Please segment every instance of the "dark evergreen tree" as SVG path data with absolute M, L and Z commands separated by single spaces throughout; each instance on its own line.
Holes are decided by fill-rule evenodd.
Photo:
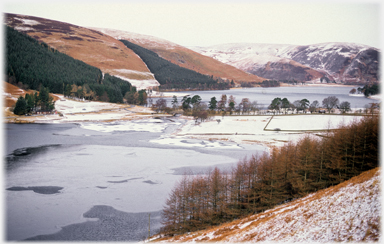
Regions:
M 20 96 L 17 101 L 13 112 L 15 113 L 13 114 L 20 115 L 24 115 L 27 111 L 27 104 L 25 99 L 23 98 L 25 97 Z
M 176 109 L 178 106 L 178 100 L 176 95 L 173 96 L 172 105 L 173 109 Z
M 27 93 L 25 96 L 26 106 L 26 113 L 32 112 L 35 108 L 35 103 L 33 95 L 31 95 Z
M 217 109 L 217 102 L 216 97 L 212 97 L 209 103 L 209 109 L 213 111 Z

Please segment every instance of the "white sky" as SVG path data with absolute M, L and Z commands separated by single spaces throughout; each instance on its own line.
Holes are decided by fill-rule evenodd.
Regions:
M 380 21 L 381 5 L 378 1 L 305 1 L 247 1 L 243 0 L 231 1 L 227 0 L 217 1 L 208 0 L 204 1 L 199 0 L 175 1 L 166 0 L 154 1 L 147 0 L 105 1 L 36 1 L 4 0 L 2 12 L 31 15 L 65 22 L 86 27 L 102 27 L 122 30 L 159 37 L 184 46 L 206 46 L 225 43 L 236 43 L 241 42 L 290 44 L 305 45 L 326 42 L 351 42 L 364 44 L 379 48 L 381 39 Z

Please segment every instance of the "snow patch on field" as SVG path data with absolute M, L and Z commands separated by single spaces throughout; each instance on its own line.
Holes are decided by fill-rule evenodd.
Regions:
M 287 115 L 285 116 L 226 116 L 228 117 L 217 116 L 206 122 L 196 124 L 194 120 L 189 120 L 175 132 L 172 138 L 167 138 L 169 141 L 187 137 L 205 140 L 216 140 L 232 142 L 239 144 L 258 144 L 266 146 L 281 146 L 290 141 L 294 142 L 300 139 L 305 132 L 316 131 L 317 134 L 322 134 L 321 130 L 333 129 L 337 128 L 341 124 L 348 124 L 355 120 L 359 120 L 361 116 L 323 115 Z M 155 141 L 159 143 L 164 143 L 165 138 Z
M 65 98 L 61 95 L 56 95 L 61 99 L 55 102 L 55 107 L 57 111 L 67 114 L 68 113 L 77 113 L 92 112 L 99 111 L 105 109 L 115 109 L 121 107 L 117 104 L 100 102 L 90 101 L 78 101 Z
M 266 129 L 272 130 L 277 128 L 283 130 L 305 131 L 306 130 L 310 131 L 311 130 L 318 130 L 335 129 L 343 125 L 347 125 L 354 121 L 359 120 L 362 116 L 356 116 L 330 115 L 295 115 L 291 116 L 274 116 L 268 125 Z
M 136 87 L 138 91 L 143 89 L 147 89 L 150 87 L 160 86 L 160 84 L 156 79 L 152 79 L 140 80 L 127 78 L 123 76 L 119 75 L 113 75 L 123 80 L 125 80 L 132 84 L 131 85 Z

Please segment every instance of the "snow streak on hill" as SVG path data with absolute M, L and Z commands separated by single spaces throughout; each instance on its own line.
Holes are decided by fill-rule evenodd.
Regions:
M 270 241 L 307 242 L 356 241 L 356 242 L 367 241 L 379 241 L 380 235 L 380 217 L 381 213 L 380 188 L 380 168 L 375 168 L 336 186 L 325 189 L 302 198 L 276 207 L 270 210 L 208 230 L 174 237 L 165 241 L 174 241 L 183 242 L 196 241 L 217 241 L 240 242 Z
M 119 40 L 128 40 L 144 47 L 149 48 L 151 47 L 154 48 L 161 46 L 162 47 L 166 47 L 170 49 L 173 49 L 177 47 L 182 47 L 179 45 L 171 42 L 160 38 L 148 35 L 141 34 L 125 31 L 107 28 L 103 28 L 91 27 L 90 28 L 101 32 L 107 35 L 109 35 Z

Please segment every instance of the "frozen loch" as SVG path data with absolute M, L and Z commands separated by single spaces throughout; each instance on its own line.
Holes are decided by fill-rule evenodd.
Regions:
M 169 144 L 155 142 L 170 137 L 171 133 L 185 122 L 181 119 L 175 120 L 148 119 L 144 120 L 107 123 L 60 124 L 6 124 L 6 165 L 5 178 L 6 240 L 32 240 L 137 241 L 145 239 L 148 235 L 149 213 L 151 217 L 151 234 L 155 234 L 161 226 L 160 219 L 160 212 L 171 189 L 185 171 L 200 173 L 214 167 L 229 168 L 243 157 L 265 149 L 254 146 L 243 146 L 229 142 L 217 143 L 206 141 L 189 139 L 171 140 Z

